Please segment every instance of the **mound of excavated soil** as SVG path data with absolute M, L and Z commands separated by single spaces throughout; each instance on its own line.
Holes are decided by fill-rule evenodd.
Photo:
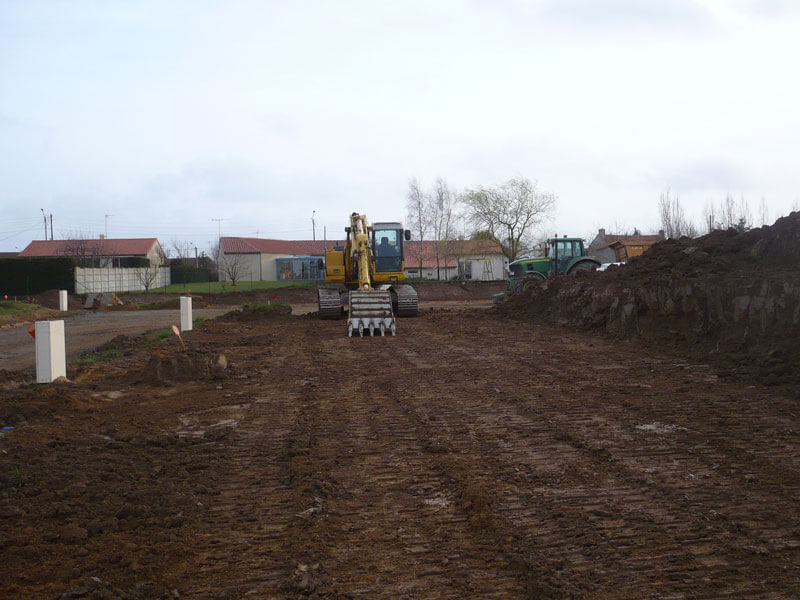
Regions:
M 259 305 L 245 304 L 241 309 L 232 311 L 222 315 L 219 319 L 225 321 L 253 321 L 278 318 L 283 318 L 291 315 L 292 311 L 291 306 L 284 304 L 263 304 Z
M 772 225 L 741 233 L 732 230 L 715 232 L 697 239 L 683 238 L 660 243 L 627 265 L 606 271 L 553 278 L 525 294 L 512 297 L 497 309 L 510 317 L 605 331 L 619 337 L 636 336 L 712 362 L 734 374 L 742 374 L 770 383 L 800 383 L 800 370 L 796 369 L 800 356 L 800 244 L 800 212 L 795 212 Z

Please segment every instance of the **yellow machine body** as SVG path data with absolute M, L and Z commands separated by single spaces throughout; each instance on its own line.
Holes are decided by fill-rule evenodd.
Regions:
M 401 224 L 397 222 L 368 224 L 365 216 L 354 212 L 350 217 L 350 225 L 345 228 L 347 239 L 344 245 L 325 248 L 325 283 L 345 286 L 350 290 L 349 294 L 342 295 L 336 289 L 318 288 L 319 318 L 328 319 L 340 318 L 344 304 L 349 307 L 348 324 L 349 336 L 358 331 L 359 335 L 396 334 L 395 316 L 415 316 L 418 311 L 416 291 L 410 286 L 401 284 L 404 280 L 404 252 L 403 241 L 410 239 L 410 232 L 403 229 Z

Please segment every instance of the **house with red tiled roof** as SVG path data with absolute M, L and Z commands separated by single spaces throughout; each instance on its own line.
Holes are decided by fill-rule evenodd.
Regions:
M 326 247 L 345 244 L 345 240 L 307 240 L 301 241 L 232 237 L 222 237 L 220 241 L 220 253 L 219 264 L 220 280 L 226 281 L 289 280 L 324 280 L 324 256 Z M 446 242 L 426 241 L 404 241 L 406 276 L 411 279 L 434 279 L 449 280 L 461 276 L 467 279 L 480 280 L 500 280 L 505 278 L 507 262 L 498 244 L 488 240 L 454 240 Z
M 488 281 L 505 279 L 508 262 L 503 254 L 499 244 L 490 240 L 458 240 L 436 241 L 405 241 L 405 263 L 406 277 L 412 279 L 425 279 L 448 280 L 459 278 Z
M 660 231 L 657 235 L 621 235 L 607 234 L 602 227 L 587 248 L 587 253 L 594 257 L 602 263 L 625 262 L 630 258 L 640 255 L 653 245 L 665 239 L 664 232 Z
M 166 256 L 157 238 L 99 238 L 93 239 L 34 240 L 19 254 L 19 258 L 32 257 L 74 257 L 80 267 L 128 267 L 131 258 L 148 258 L 152 266 L 161 265 L 166 262 Z

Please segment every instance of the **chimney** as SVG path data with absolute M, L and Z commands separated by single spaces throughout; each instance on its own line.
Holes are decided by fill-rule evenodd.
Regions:
M 101 240 L 105 238 L 105 235 L 103 234 L 99 234 L 99 239 L 101 239 Z

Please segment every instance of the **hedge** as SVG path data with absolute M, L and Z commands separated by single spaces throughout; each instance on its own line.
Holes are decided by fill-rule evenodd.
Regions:
M 70 293 L 74 293 L 75 287 L 75 259 L 70 257 L 60 257 L 58 258 L 16 258 L 0 259 L 0 295 L 19 296 L 35 295 L 50 289 L 66 290 Z

